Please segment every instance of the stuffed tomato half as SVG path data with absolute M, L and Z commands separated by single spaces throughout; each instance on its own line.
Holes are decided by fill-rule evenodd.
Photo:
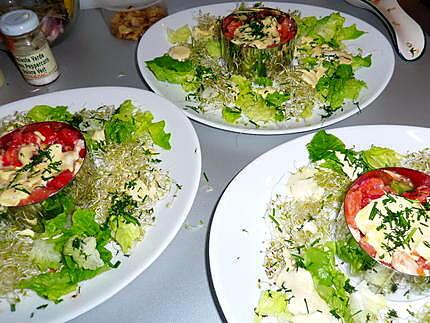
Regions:
M 53 195 L 69 183 L 82 166 L 86 153 L 85 141 L 81 132 L 66 123 L 58 122 L 40 122 L 30 124 L 14 130 L 0 138 L 0 206 L 22 206 L 40 202 Z
M 379 262 L 400 272 L 412 275 L 426 276 L 430 275 L 430 176 L 422 172 L 411 169 L 398 167 L 376 169 L 361 175 L 352 185 L 346 194 L 344 204 L 344 211 L 346 222 L 354 237 L 368 254 Z
M 243 75 L 252 78 L 269 75 L 278 71 L 290 64 L 293 56 L 294 48 L 294 41 L 297 31 L 297 27 L 296 23 L 292 17 L 286 13 L 276 9 L 268 8 L 249 8 L 236 11 L 222 19 L 221 24 L 221 48 L 222 56 L 230 69 L 235 73 Z

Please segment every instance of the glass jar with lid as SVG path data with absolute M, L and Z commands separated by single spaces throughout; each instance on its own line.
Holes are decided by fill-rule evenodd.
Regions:
M 5 14 L 0 17 L 0 31 L 4 34 L 7 47 L 13 55 L 18 66 L 23 76 L 29 84 L 36 85 L 44 85 L 52 82 L 58 78 L 59 72 L 57 64 L 46 39 L 39 27 L 39 20 L 36 14 L 30 10 L 16 10 Z
M 51 47 L 63 41 L 73 29 L 79 15 L 79 0 L 0 0 L 0 15 L 4 14 L 10 11 L 20 9 L 26 9 L 31 10 L 37 14 L 40 22 L 40 28 L 45 35 Z

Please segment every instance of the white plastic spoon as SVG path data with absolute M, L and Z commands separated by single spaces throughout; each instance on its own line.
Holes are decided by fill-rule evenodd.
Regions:
M 355 6 L 369 10 L 378 16 L 384 23 L 389 31 L 393 44 L 401 58 L 408 61 L 413 61 L 418 59 L 423 55 L 426 44 L 426 39 L 423 31 L 419 24 L 412 19 L 400 6 L 396 0 L 347 0 L 345 1 Z

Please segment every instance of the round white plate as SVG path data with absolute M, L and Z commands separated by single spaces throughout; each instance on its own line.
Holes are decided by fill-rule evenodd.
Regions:
M 0 118 L 18 111 L 25 111 L 38 104 L 57 105 L 67 105 L 71 111 L 77 111 L 83 108 L 94 109 L 103 105 L 118 105 L 127 99 L 131 99 L 135 105 L 142 109 L 151 111 L 154 116 L 154 120 L 166 120 L 166 131 L 171 133 L 171 151 L 166 151 L 160 148 L 161 167 L 169 171 L 171 177 L 182 186 L 171 207 L 166 207 L 167 201 L 160 201 L 155 210 L 156 222 L 146 233 L 143 240 L 133 249 L 129 258 L 124 257 L 120 266 L 81 284 L 81 291 L 79 297 L 73 298 L 69 295 L 63 297 L 63 302 L 54 304 L 31 293 L 30 297 L 23 297 L 21 302 L 16 305 L 16 312 L 10 312 L 7 302 L 0 302 L 0 322 L 63 322 L 71 319 L 87 311 L 101 303 L 122 289 L 153 263 L 173 239 L 183 223 L 191 207 L 198 188 L 201 168 L 201 154 L 198 138 L 190 122 L 182 112 L 169 101 L 151 92 L 133 88 L 117 87 L 93 87 L 50 93 L 14 102 L 0 107 Z M 36 307 L 46 303 L 50 304 L 44 309 L 36 311 Z M 30 318 L 32 311 L 34 316 Z
M 273 190 L 280 181 L 298 168 L 309 163 L 306 145 L 312 138 L 314 134 L 309 134 L 283 144 L 262 155 L 248 165 L 237 175 L 226 189 L 217 206 L 211 227 L 209 242 L 209 256 L 210 270 L 217 297 L 227 321 L 231 323 L 238 322 L 242 323 L 254 321 L 254 308 L 257 303 L 261 292 L 257 285 L 257 279 L 265 277 L 263 266 L 265 250 L 264 242 L 270 237 L 267 224 L 263 218 L 271 199 Z M 398 152 L 416 151 L 430 146 L 430 128 L 384 125 L 339 128 L 327 131 L 337 136 L 349 147 L 354 146 L 359 149 L 370 148 L 371 144 L 393 148 Z
M 356 74 L 357 78 L 363 80 L 367 83 L 367 88 L 361 91 L 358 101 L 359 108 L 349 101 L 340 109 L 330 117 L 322 120 L 319 114 L 315 112 L 311 118 L 304 121 L 297 122 L 293 120 L 288 121 L 280 126 L 269 126 L 265 128 L 261 127 L 257 129 L 238 125 L 233 125 L 225 122 L 220 115 L 210 114 L 200 114 L 185 106 L 189 104 L 185 101 L 186 93 L 179 85 L 158 81 L 146 65 L 145 61 L 151 60 L 166 53 L 171 46 L 167 39 L 166 32 L 167 28 L 175 29 L 186 24 L 192 26 L 197 23 L 195 18 L 201 13 L 209 13 L 216 16 L 223 16 L 232 11 L 239 3 L 231 2 L 199 7 L 182 11 L 166 17 L 156 23 L 147 30 L 138 44 L 137 57 L 138 66 L 144 79 L 154 92 L 163 96 L 183 109 L 189 118 L 213 127 L 235 132 L 267 135 L 303 132 L 329 125 L 342 120 L 369 106 L 380 94 L 389 82 L 394 69 L 394 54 L 391 46 L 387 39 L 374 27 L 355 17 L 342 13 L 346 20 L 346 25 L 356 24 L 358 28 L 366 33 L 358 39 L 347 43 L 349 49 L 355 52 L 359 49 L 363 50 L 363 55 L 372 54 L 372 66 L 368 68 L 362 68 Z M 299 10 L 303 16 L 325 16 L 335 12 L 332 10 L 308 5 L 271 2 L 264 2 L 265 6 L 279 8 L 284 11 Z

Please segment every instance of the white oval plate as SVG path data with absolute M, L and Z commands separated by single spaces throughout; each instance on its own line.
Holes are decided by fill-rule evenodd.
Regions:
M 167 27 L 175 29 L 186 24 L 192 26 L 196 24 L 195 18 L 201 13 L 209 13 L 216 16 L 222 16 L 232 11 L 239 3 L 231 2 L 193 8 L 176 13 L 162 19 L 148 29 L 139 42 L 137 52 L 137 60 L 139 68 L 144 79 L 154 92 L 163 96 L 184 110 L 188 117 L 194 120 L 213 127 L 235 132 L 243 133 L 267 135 L 304 132 L 333 124 L 351 116 L 369 106 L 380 94 L 389 82 L 394 69 L 394 54 L 390 43 L 377 29 L 363 21 L 347 14 L 341 13 L 346 19 L 346 25 L 356 24 L 359 29 L 368 32 L 358 39 L 350 42 L 349 48 L 354 52 L 361 48 L 364 54 L 372 54 L 372 66 L 368 68 L 362 68 L 356 74 L 357 78 L 363 80 L 367 83 L 367 88 L 361 91 L 358 101 L 359 108 L 350 102 L 348 102 L 331 116 L 322 121 L 320 115 L 315 112 L 311 118 L 304 121 L 297 122 L 293 120 L 288 121 L 280 126 L 261 127 L 257 129 L 226 123 L 219 114 L 200 114 L 186 107 L 187 103 L 185 100 L 186 94 L 179 85 L 158 81 L 146 65 L 145 61 L 151 60 L 166 53 L 171 46 L 167 39 L 166 33 Z M 308 5 L 272 2 L 264 2 L 265 6 L 279 8 L 284 11 L 293 10 L 299 10 L 303 16 L 323 16 L 331 14 L 333 10 Z
M 273 190 L 280 181 L 298 168 L 309 163 L 306 145 L 312 138 L 314 134 L 308 134 L 280 145 L 257 158 L 242 170 L 233 180 L 226 189 L 217 206 L 211 226 L 209 242 L 209 257 L 210 271 L 217 297 L 227 321 L 231 323 L 238 322 L 242 323 L 254 321 L 254 308 L 258 302 L 261 290 L 257 287 L 257 279 L 265 277 L 263 266 L 265 247 L 264 243 L 270 236 L 267 224 L 263 218 L 272 196 Z M 368 148 L 372 145 L 384 146 L 392 148 L 399 152 L 416 151 L 430 146 L 430 128 L 386 125 L 372 125 L 340 128 L 327 131 L 337 136 L 349 147 L 354 146 L 360 149 Z M 424 299 L 420 302 L 429 302 L 430 298 Z
M 0 107 L 0 118 L 18 111 L 25 111 L 38 104 L 57 105 L 67 105 L 71 111 L 77 111 L 83 108 L 94 109 L 103 105 L 118 105 L 127 99 L 131 99 L 136 106 L 152 112 L 155 120 L 166 120 L 166 131 L 171 133 L 171 151 L 160 150 L 161 167 L 169 171 L 171 177 L 182 186 L 171 207 L 166 207 L 167 201 L 160 201 L 155 210 L 156 221 L 153 227 L 149 228 L 143 239 L 132 251 L 130 257 L 121 259 L 121 265 L 88 281 L 80 283 L 81 289 L 80 295 L 74 299 L 68 294 L 60 304 L 54 304 L 31 293 L 29 297 L 23 297 L 20 303 L 16 304 L 16 312 L 10 312 L 7 302 L 0 302 L 0 322 L 63 322 L 71 319 L 93 308 L 118 292 L 133 280 L 156 260 L 173 239 L 183 223 L 192 205 L 198 188 L 201 169 L 201 155 L 199 142 L 191 123 L 179 109 L 167 100 L 151 92 L 139 89 L 122 87 L 92 87 L 55 92 L 14 102 Z M 44 309 L 36 311 L 36 307 L 46 303 L 50 304 Z M 34 318 L 29 317 L 34 311 Z

